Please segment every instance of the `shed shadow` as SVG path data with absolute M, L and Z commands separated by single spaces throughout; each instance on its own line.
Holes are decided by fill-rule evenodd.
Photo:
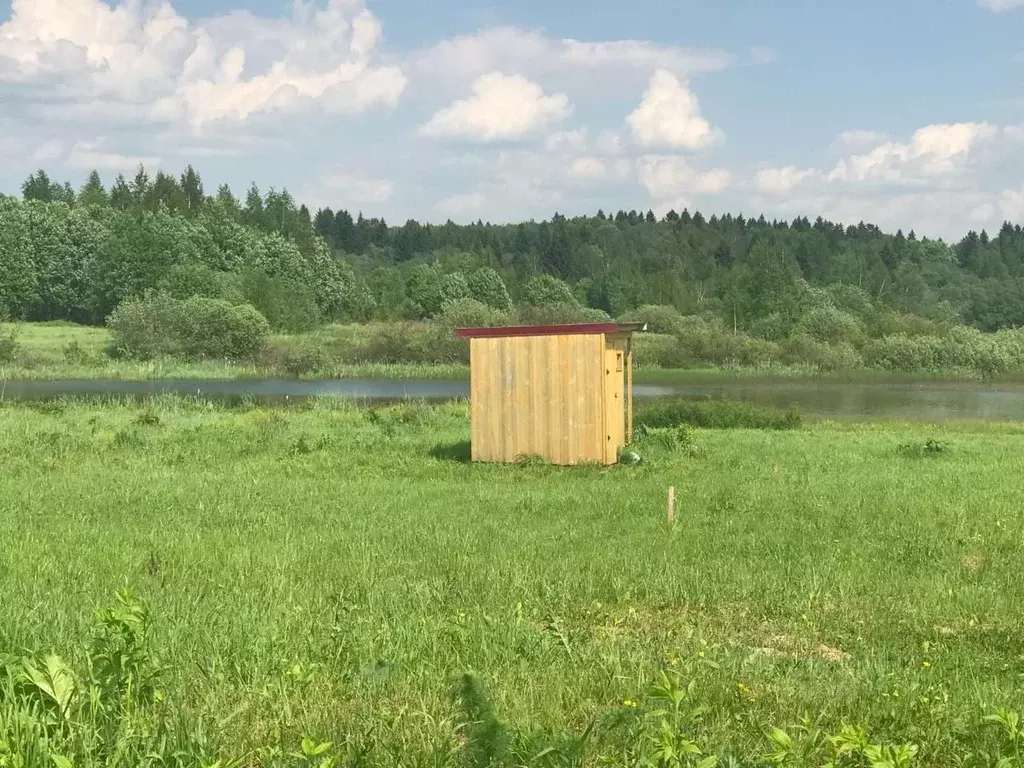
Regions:
M 430 456 L 439 460 L 468 464 L 472 462 L 471 445 L 470 441 L 461 441 L 453 443 L 440 443 L 431 448 L 429 452 Z

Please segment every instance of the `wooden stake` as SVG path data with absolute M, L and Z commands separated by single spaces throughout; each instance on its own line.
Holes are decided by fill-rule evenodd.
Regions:
M 668 489 L 668 508 L 667 515 L 670 523 L 674 523 L 676 519 L 675 510 L 675 490 L 673 486 Z

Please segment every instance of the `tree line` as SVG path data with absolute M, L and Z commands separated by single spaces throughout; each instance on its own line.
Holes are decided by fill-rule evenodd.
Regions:
M 470 300 L 502 311 L 524 306 L 559 306 L 566 317 L 622 316 L 646 305 L 670 306 L 682 314 L 714 318 L 729 329 L 768 338 L 789 336 L 812 312 L 828 306 L 863 324 L 881 314 L 920 318 L 928 323 L 969 325 L 985 331 L 1024 325 L 1024 235 L 1019 225 L 1005 224 L 995 236 L 972 231 L 956 244 L 916 237 L 915 232 L 888 234 L 866 222 L 851 226 L 799 217 L 790 222 L 728 214 L 708 217 L 686 210 L 661 216 L 636 210 L 509 224 L 430 224 L 410 220 L 398 226 L 341 208 L 324 208 L 313 214 L 285 190 L 249 188 L 241 200 L 224 184 L 208 195 L 200 175 L 190 166 L 179 176 L 139 168 L 133 179 L 118 176 L 108 188 L 94 171 L 78 191 L 39 170 L 24 182 L 21 199 L 0 197 L 0 314 L 19 320 L 63 320 L 99 324 L 125 299 L 156 291 L 179 297 L 208 296 L 252 303 L 278 328 L 303 329 L 324 321 L 411 320 L 434 317 L 453 301 Z

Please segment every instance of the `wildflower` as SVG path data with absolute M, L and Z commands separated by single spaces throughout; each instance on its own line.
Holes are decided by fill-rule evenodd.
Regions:
M 928 668 L 931 666 L 931 662 L 927 660 L 923 660 L 922 665 L 924 668 Z

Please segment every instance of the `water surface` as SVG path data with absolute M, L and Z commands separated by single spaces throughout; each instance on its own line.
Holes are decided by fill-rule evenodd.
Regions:
M 637 399 L 665 397 L 724 397 L 786 408 L 794 405 L 807 415 L 834 418 L 898 419 L 937 422 L 956 420 L 1024 421 L 1024 386 L 1006 383 L 990 384 L 971 382 L 873 382 L 851 383 L 817 380 L 681 379 L 657 385 L 635 385 L 634 392 Z M 368 405 L 405 400 L 446 401 L 469 397 L 468 381 L 351 379 L 316 381 L 269 379 L 265 380 L 163 380 L 141 381 L 72 380 L 62 381 L 11 381 L 0 385 L 0 397 L 7 400 L 46 399 L 68 395 L 144 398 L 167 393 L 234 402 L 251 399 L 267 404 L 304 398 L 330 396 L 350 398 Z

